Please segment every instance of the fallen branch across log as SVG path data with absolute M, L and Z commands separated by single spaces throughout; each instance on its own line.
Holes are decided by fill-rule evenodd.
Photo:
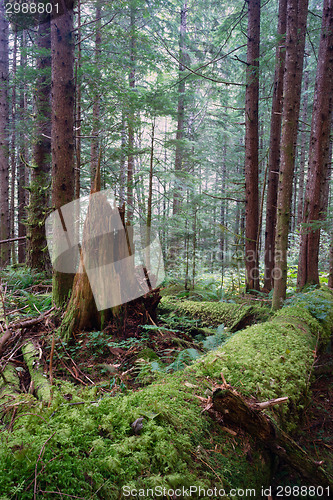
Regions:
M 213 392 L 212 401 L 212 408 L 222 416 L 224 424 L 232 425 L 240 427 L 262 443 L 267 448 L 273 453 L 281 458 L 311 484 L 324 487 L 328 486 L 333 487 L 333 478 L 321 467 L 321 463 L 317 463 L 311 459 L 307 453 L 287 434 L 279 428 L 261 411 L 260 404 L 248 402 L 239 394 L 229 386 L 226 388 L 218 388 Z M 264 408 L 270 407 L 269 402 L 264 402 Z

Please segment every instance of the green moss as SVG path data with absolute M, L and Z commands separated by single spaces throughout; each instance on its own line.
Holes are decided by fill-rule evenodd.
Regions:
M 256 320 L 263 320 L 269 318 L 269 309 L 263 306 L 250 306 L 243 304 L 237 304 L 221 302 L 200 302 L 185 300 L 187 301 L 178 301 L 165 296 L 161 301 L 160 308 L 161 312 L 176 312 L 180 314 L 184 314 L 190 316 L 199 320 L 202 326 L 207 327 L 216 327 L 223 323 L 231 331 L 235 331 L 248 324 Z
M 290 403 L 270 413 L 286 429 L 295 425 L 300 412 L 313 362 L 313 351 L 319 335 L 319 343 L 324 339 L 328 326 L 325 320 L 320 322 L 301 306 L 297 305 L 280 311 L 267 323 L 255 325 L 233 335 L 220 349 L 210 353 L 181 372 L 165 376 L 156 383 L 140 391 L 114 397 L 103 394 L 99 402 L 96 388 L 77 391 L 69 384 L 63 389 L 74 394 L 69 404 L 58 393 L 50 409 L 42 409 L 36 402 L 26 415 L 18 415 L 13 424 L 13 432 L 4 431 L 1 435 L 0 452 L 0 492 L 12 499 L 19 487 L 18 499 L 31 499 L 35 473 L 37 469 L 37 490 L 56 491 L 87 498 L 117 499 L 121 497 L 122 487 L 126 485 L 136 489 L 160 486 L 168 488 L 187 488 L 191 485 L 204 488 L 223 486 L 228 494 L 230 488 L 255 488 L 259 499 L 261 486 L 266 486 L 270 479 L 270 460 L 249 436 L 228 434 L 202 410 L 201 397 L 215 384 L 221 382 L 221 371 L 228 382 L 244 394 L 256 396 L 260 400 L 289 395 Z M 144 417 L 141 434 L 134 434 L 131 425 L 138 417 Z M 44 492 L 40 498 L 54 498 Z M 43 448 L 42 461 L 38 458 Z M 84 402 L 78 406 L 71 403 Z

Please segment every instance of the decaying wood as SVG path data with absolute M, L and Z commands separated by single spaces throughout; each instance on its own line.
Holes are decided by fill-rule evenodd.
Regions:
M 13 332 L 11 332 L 13 331 L 9 329 L 5 331 L 3 335 L 0 339 L 0 357 L 8 342 L 11 338 Z
M 14 323 L 10 323 L 7 328 L 3 335 L 0 339 L 0 357 L 4 351 L 7 347 L 11 340 L 15 338 L 12 332 L 19 329 L 23 330 L 22 329 L 33 326 L 39 323 L 45 319 L 56 307 L 52 307 L 52 308 L 43 314 L 35 318 L 30 318 L 26 320 Z
M 55 307 L 53 307 L 46 312 L 35 318 L 31 318 L 26 320 L 14 323 L 10 323 L 7 327 L 13 330 L 17 329 L 21 329 L 36 325 L 37 324 L 45 319 L 51 312 L 55 310 Z
M 30 376 L 34 384 L 36 394 L 39 399 L 45 402 L 49 402 L 51 395 L 51 387 L 48 380 L 44 374 L 43 369 L 40 358 L 40 352 L 38 348 L 30 341 L 22 345 L 22 350 L 23 356 L 29 370 Z
M 318 463 L 314 462 L 302 448 L 288 435 L 274 424 L 267 415 L 261 412 L 260 404 L 248 402 L 239 394 L 229 386 L 225 386 L 214 390 L 212 398 L 212 409 L 223 417 L 223 424 L 240 427 L 262 443 L 267 448 L 273 453 L 283 459 L 286 463 L 294 468 L 306 480 L 311 484 L 325 487 L 329 486 L 333 487 L 333 477 L 328 474 Z M 264 408 L 269 407 L 271 402 L 264 402 Z

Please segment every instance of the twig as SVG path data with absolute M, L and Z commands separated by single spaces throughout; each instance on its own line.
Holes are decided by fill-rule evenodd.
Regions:
M 86 500 L 86 498 L 63 493 L 54 491 L 43 490 L 39 490 L 39 493 L 48 493 L 52 494 L 63 495 L 72 498 L 82 500 Z
M 37 473 L 38 463 L 41 459 L 42 458 L 42 454 L 48 441 L 55 435 L 56 431 L 46 440 L 41 449 L 36 463 L 35 470 L 34 490 L 34 500 L 36 500 L 37 486 Z
M 65 352 L 72 362 L 74 366 L 78 371 L 79 372 L 92 384 L 95 385 L 95 383 L 86 375 L 82 371 L 77 365 L 73 359 L 68 352 L 60 337 L 59 338 L 59 339 Z
M 288 397 L 282 397 L 280 398 L 279 398 L 267 401 L 266 402 L 256 403 L 256 406 L 260 408 L 262 410 L 270 407 L 276 405 L 284 403 L 288 401 Z

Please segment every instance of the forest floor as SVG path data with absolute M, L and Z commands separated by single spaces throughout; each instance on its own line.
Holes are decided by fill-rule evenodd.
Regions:
M 57 321 L 50 314 L 37 324 L 23 329 L 15 335 L 0 357 L 0 372 L 9 360 L 16 367 L 20 377 L 20 391 L 27 393 L 33 391 L 30 374 L 19 348 L 24 340 L 31 340 L 40 351 L 40 360 L 47 378 L 51 376 L 59 382 L 69 381 L 79 387 L 95 385 L 99 394 L 107 393 L 114 394 L 131 390 L 137 390 L 153 381 L 157 371 L 171 372 L 181 369 L 206 352 L 202 334 L 198 333 L 198 322 L 188 318 L 173 316 L 169 317 L 161 315 L 157 323 L 140 327 L 128 325 L 126 338 L 115 339 L 111 326 L 107 327 L 101 332 L 86 332 L 77 334 L 70 343 L 63 342 L 56 334 Z M 311 394 L 295 439 L 309 454 L 315 461 L 322 462 L 328 473 L 333 473 L 333 351 L 329 349 L 317 358 L 314 368 L 316 378 L 311 387 Z M 49 310 L 51 303 L 50 282 L 41 281 L 30 283 L 22 290 L 21 283 L 9 280 L 7 284 L 1 283 L 5 293 L 3 304 L 7 321 L 12 322 L 26 320 L 33 312 L 35 317 Z M 273 479 L 273 489 L 280 485 L 301 485 L 301 479 L 284 464 L 280 462 L 276 467 Z M 52 356 L 52 374 L 49 368 Z

